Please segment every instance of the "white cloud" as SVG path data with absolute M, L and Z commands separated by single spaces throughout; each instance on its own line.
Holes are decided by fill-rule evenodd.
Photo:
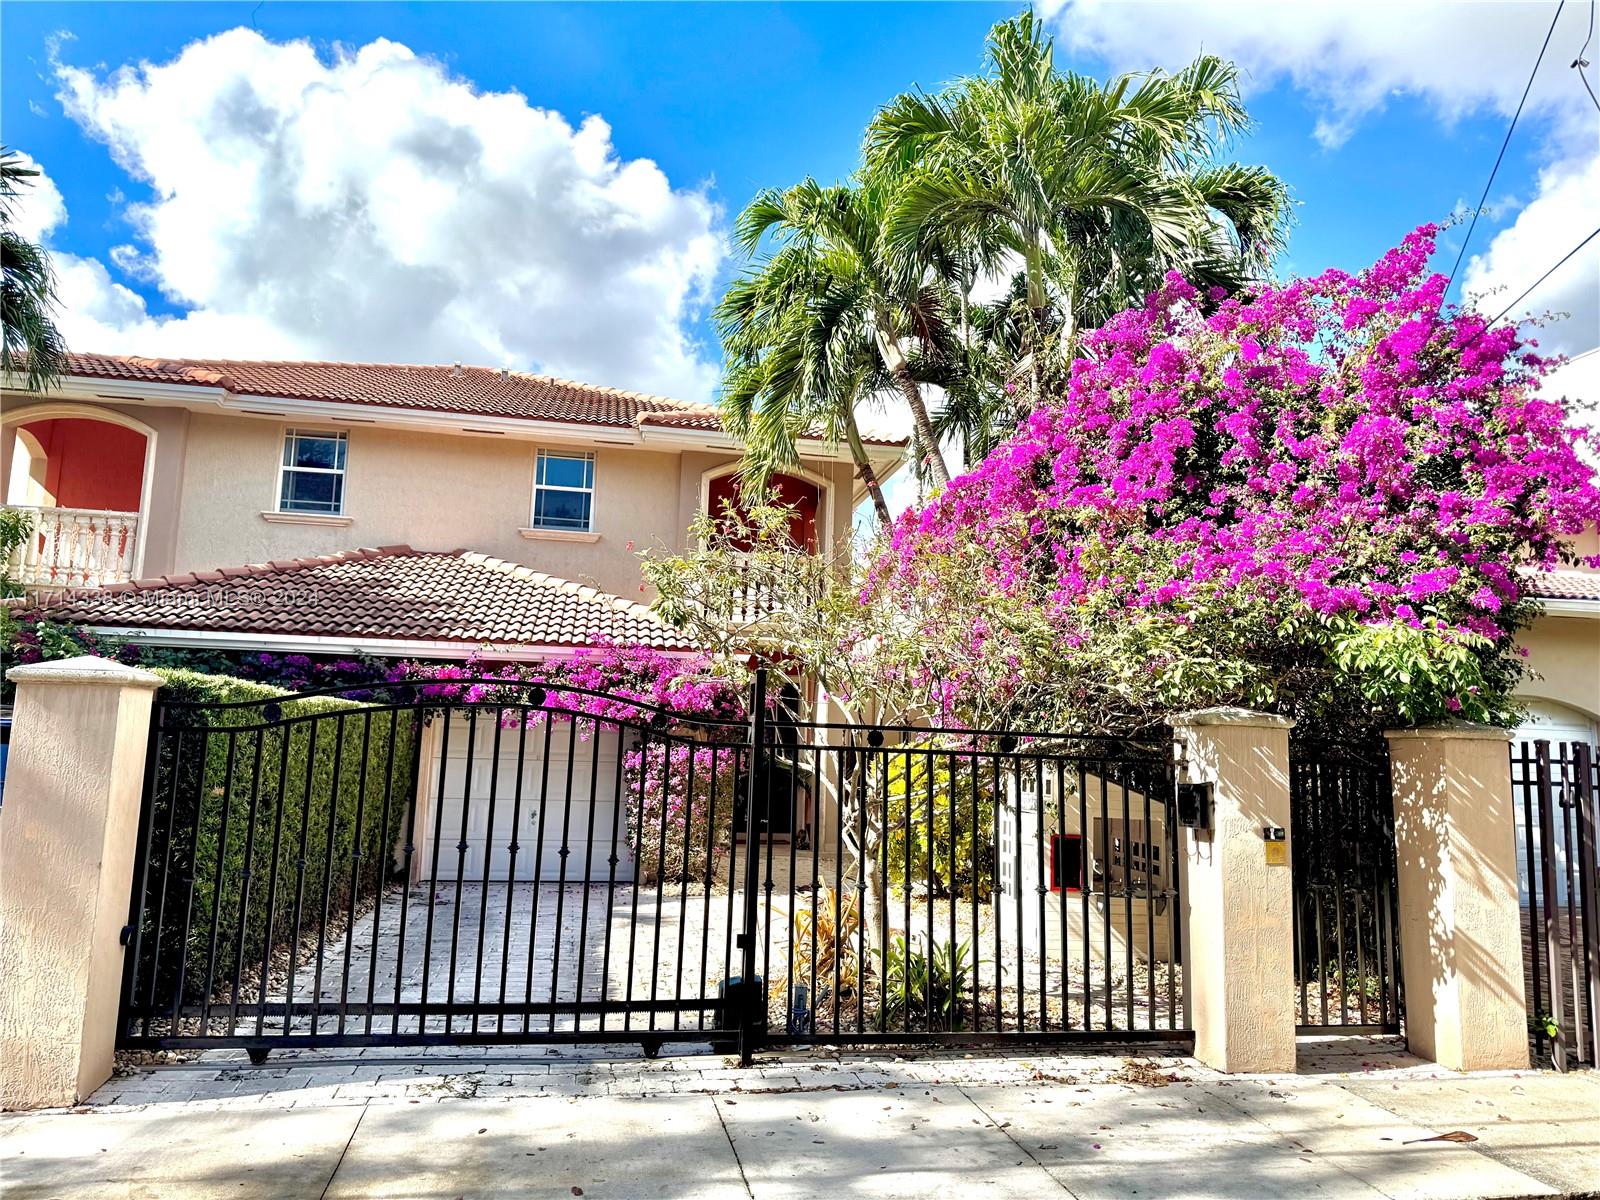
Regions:
M 1230 57 L 1248 74 L 1247 87 L 1264 88 L 1286 81 L 1303 93 L 1318 113 L 1313 135 L 1330 152 L 1342 146 L 1361 120 L 1399 93 L 1423 99 L 1447 125 L 1472 113 L 1513 114 L 1554 14 L 1551 5 L 1509 0 L 1466 4 L 1439 0 L 1351 0 L 1306 4 L 1264 0 L 1219 0 L 1215 3 L 1129 3 L 1116 0 L 1052 0 L 1042 6 L 1065 46 L 1097 55 L 1120 69 L 1177 68 L 1204 49 Z M 1544 164 L 1531 200 L 1508 196 L 1491 202 L 1489 220 L 1516 219 L 1489 238 L 1480 222 L 1476 246 L 1461 275 L 1465 296 L 1482 296 L 1482 308 L 1491 315 L 1500 311 L 1600 222 L 1600 166 L 1593 106 L 1571 66 L 1587 29 L 1588 5 L 1572 4 L 1562 11 L 1516 131 L 1521 151 L 1537 146 Z M 1559 311 L 1571 314 L 1536 333 L 1544 349 L 1575 355 L 1600 344 L 1600 244 L 1598 240 L 1538 288 L 1510 316 Z M 1600 398 L 1593 356 L 1552 376 L 1546 390 L 1592 401 Z M 1466 163 L 1462 183 L 1474 204 L 1481 186 Z
M 59 97 L 68 114 L 150 190 L 151 198 L 128 208 L 138 245 L 118 246 L 109 257 L 128 277 L 155 283 L 180 316 L 154 314 L 100 262 L 58 253 L 65 332 L 74 348 L 172 355 L 357 359 L 503 364 L 697 399 L 708 398 L 717 376 L 711 349 L 697 344 L 685 327 L 705 303 L 725 251 L 720 212 L 703 190 L 675 188 L 653 161 L 618 157 L 605 120 L 592 115 L 577 126 L 513 93 L 483 93 L 401 45 L 382 39 L 324 61 L 307 42 L 272 43 L 250 30 L 236 29 L 189 45 L 171 62 L 124 68 L 108 75 L 58 63 Z
M 1463 3 L 1452 0 L 1351 0 L 1288 4 L 1282 0 L 1219 0 L 1213 3 L 1131 2 L 1124 0 L 1050 0 L 1041 6 L 1068 47 L 1098 55 L 1120 68 L 1179 67 L 1203 50 L 1229 57 L 1247 73 L 1247 86 L 1266 88 L 1286 79 L 1317 102 L 1316 138 L 1331 149 L 1343 143 L 1362 116 L 1382 107 L 1392 93 L 1423 96 L 1449 121 L 1483 109 L 1513 113 L 1553 14 L 1549 5 L 1515 0 Z M 1571 136 L 1592 138 L 1592 124 L 1582 125 L 1581 85 L 1568 66 L 1583 38 L 1588 6 L 1573 3 L 1562 15 L 1524 115 L 1558 114 Z
M 1463 274 L 1463 294 L 1489 316 L 1500 312 L 1600 223 L 1600 155 L 1585 162 L 1556 164 L 1541 171 L 1537 197 L 1521 210 L 1514 222 L 1498 233 L 1482 254 L 1471 256 Z M 1508 319 L 1547 313 L 1567 314 L 1535 334 L 1544 350 L 1574 354 L 1600 344 L 1600 242 L 1597 238 L 1564 265 L 1510 312 Z
M 30 242 L 38 242 L 48 237 L 51 231 L 66 223 L 67 214 L 63 198 L 57 186 L 30 155 L 18 152 L 17 157 L 20 167 L 38 171 L 39 175 L 20 178 L 12 210 L 12 226 L 19 235 Z

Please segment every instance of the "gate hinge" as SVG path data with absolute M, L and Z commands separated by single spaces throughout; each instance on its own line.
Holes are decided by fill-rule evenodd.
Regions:
M 119 936 L 119 944 L 125 948 L 128 944 L 134 931 L 134 926 L 130 924 L 122 927 Z
M 750 944 L 750 934 L 743 932 L 736 934 L 735 943 L 737 948 L 742 950 Z

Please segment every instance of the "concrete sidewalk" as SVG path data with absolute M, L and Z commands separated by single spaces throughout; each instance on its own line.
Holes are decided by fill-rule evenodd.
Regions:
M 980 1053 L 771 1055 L 750 1071 L 700 1053 L 645 1060 L 591 1050 L 300 1053 L 255 1068 L 231 1054 L 113 1079 L 83 1110 L 0 1116 L 0 1188 L 7 1200 L 40 1197 L 801 1197 L 1280 1196 L 1503 1197 L 1600 1192 L 1600 1082 L 1589 1076 L 1527 1073 L 1460 1076 L 1418 1062 L 1391 1045 L 1361 1042 L 1308 1047 L 1297 1077 L 1222 1077 L 1182 1057 Z

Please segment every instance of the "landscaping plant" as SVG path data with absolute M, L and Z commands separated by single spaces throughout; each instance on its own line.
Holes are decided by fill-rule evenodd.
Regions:
M 819 1020 L 834 1007 L 854 1003 L 863 981 L 858 949 L 861 933 L 861 908 L 854 894 L 843 899 L 831 886 L 820 884 L 811 903 L 797 906 L 792 923 L 793 951 L 787 982 L 781 980 L 772 993 L 780 997 L 790 995 L 793 984 L 805 985 L 811 998 L 811 1010 Z
M 1174 274 L 1142 304 L 1085 335 L 1064 393 L 1046 399 L 977 469 L 898 521 L 873 567 L 863 603 L 888 606 L 915 634 L 915 659 L 884 662 L 883 670 L 914 673 L 939 720 L 958 722 L 1006 708 L 1013 728 L 1137 728 L 1182 709 L 1225 703 L 1285 712 L 1326 731 L 1459 717 L 1508 725 L 1518 718 L 1511 694 L 1523 671 L 1514 637 L 1538 611 L 1522 573 L 1574 561 L 1569 540 L 1600 520 L 1596 435 L 1573 425 L 1562 402 L 1539 391 L 1550 364 L 1513 330 L 1443 303 L 1446 279 L 1427 270 L 1438 229 L 1425 225 L 1371 267 L 1352 276 L 1336 269 L 1236 298 L 1201 291 Z
M 990 763 L 913 751 L 906 754 L 888 754 L 886 775 L 885 864 L 890 883 L 903 889 L 927 889 L 931 880 L 933 896 L 962 898 L 976 895 L 987 902 L 994 890 L 995 851 L 994 847 L 995 785 Z M 950 738 L 933 739 L 933 744 L 949 744 Z
M 137 976 L 149 990 L 140 994 L 165 1006 L 180 990 L 184 1000 L 231 992 L 235 979 L 259 979 L 262 966 L 323 927 L 323 911 L 345 916 L 390 876 L 415 783 L 414 747 L 418 724 L 410 712 L 374 711 L 340 698 L 284 699 L 287 693 L 258 683 L 161 668 L 163 701 L 202 704 L 203 708 L 169 708 L 156 751 L 146 847 L 152 862 L 166 862 L 166 897 L 146 897 Z M 263 706 L 277 704 L 285 721 L 274 723 Z M 299 929 L 294 924 L 296 894 L 303 898 Z
M 903 934 L 896 934 L 890 939 L 887 956 L 887 978 L 883 1010 L 880 1016 L 880 1028 L 886 1031 L 912 1031 L 916 1030 L 953 1031 L 965 1028 L 970 1013 L 961 1010 L 961 997 L 970 989 L 971 947 L 967 942 L 935 942 L 927 949 L 920 938 L 910 942 Z

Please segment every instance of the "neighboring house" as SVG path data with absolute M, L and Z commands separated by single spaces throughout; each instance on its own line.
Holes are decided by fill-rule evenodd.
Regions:
M 401 544 L 432 551 L 464 549 L 633 600 L 645 600 L 636 553 L 647 548 L 683 549 L 694 515 L 734 497 L 739 444 L 724 434 L 712 407 L 521 373 L 469 367 L 171 360 L 74 353 L 61 386 L 42 396 L 7 389 L 0 427 L 0 480 L 7 503 L 34 508 L 39 532 L 13 567 L 23 583 L 38 589 L 89 587 Z M 818 551 L 850 538 L 854 508 L 865 495 L 845 449 L 813 438 L 800 443 L 801 465 L 776 481 L 785 501 L 795 506 L 795 537 Z M 892 474 L 903 455 L 903 442 L 878 439 L 868 448 L 881 477 Z
M 1525 573 L 1534 591 L 1541 597 L 1545 611 L 1519 639 L 1534 673 L 1517 689 L 1529 708 L 1529 718 L 1517 732 L 1517 738 L 1545 738 L 1554 742 L 1581 741 L 1600 745 L 1600 572 L 1563 570 Z M 1584 551 L 1592 554 L 1594 539 L 1592 535 Z

